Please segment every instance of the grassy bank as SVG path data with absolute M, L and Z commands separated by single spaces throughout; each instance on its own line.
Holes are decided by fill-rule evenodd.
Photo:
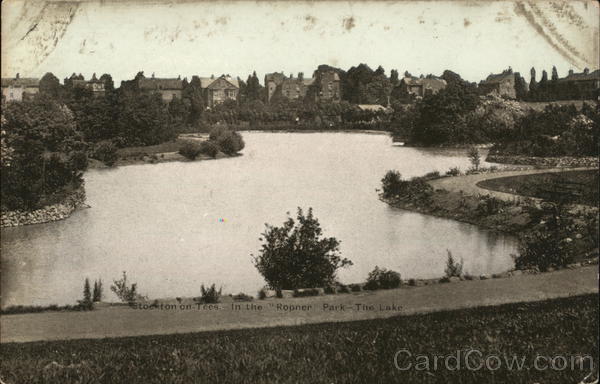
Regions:
M 546 173 L 529 175 L 498 178 L 486 180 L 478 183 L 478 186 L 488 189 L 531 197 L 540 198 L 551 201 L 557 202 L 561 200 L 566 203 L 573 204 L 581 204 L 593 206 L 597 206 L 599 201 L 599 196 L 598 185 L 599 179 L 597 170 L 590 170 L 588 171 L 577 171 L 557 173 Z
M 552 383 L 579 382 L 590 371 L 577 367 L 560 370 L 530 369 L 537 355 L 564 356 L 570 362 L 573 355 L 591 355 L 596 365 L 598 360 L 598 295 L 594 294 L 525 304 L 513 304 L 384 319 L 275 328 L 112 339 L 4 344 L 0 352 L 2 380 L 7 383 L 101 383 L 163 383 L 167 382 L 282 383 L 294 382 L 331 383 L 401 382 L 406 383 L 528 383 L 535 382 Z M 516 357 L 524 360 L 525 369 L 511 369 L 503 362 L 498 369 L 458 370 L 446 369 L 443 364 L 433 367 L 433 356 L 456 355 L 458 349 L 464 353 L 473 349 L 481 352 L 482 359 L 471 361 L 475 367 L 489 355 Z M 400 354 L 399 365 L 405 367 L 412 363 L 412 369 L 401 371 L 394 366 L 394 355 L 403 349 L 411 352 L 413 359 Z M 428 370 L 415 370 L 416 355 L 429 356 L 430 365 Z

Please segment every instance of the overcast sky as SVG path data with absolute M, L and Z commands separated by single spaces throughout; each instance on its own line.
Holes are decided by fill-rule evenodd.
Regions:
M 261 80 L 265 73 L 275 71 L 311 74 L 319 64 L 328 64 L 346 69 L 363 61 L 374 68 L 381 64 L 389 75 L 389 69 L 407 70 L 414 74 L 440 74 L 445 68 L 457 72 L 470 81 L 478 81 L 493 72 L 498 72 L 510 66 L 529 79 L 529 69 L 534 66 L 540 71 L 556 65 L 562 77 L 569 69 L 597 68 L 599 8 L 596 1 L 540 2 L 483 2 L 479 1 L 451 2 L 428 1 L 372 2 L 196 2 L 126 1 L 122 3 L 108 1 L 73 3 L 11 0 L 2 4 L 2 77 L 12 77 L 17 71 L 23 76 L 40 76 L 49 71 L 62 79 L 73 72 L 82 73 L 87 78 L 93 73 L 111 73 L 116 82 L 131 78 L 140 70 L 161 77 L 232 74 L 244 78 L 255 69 Z

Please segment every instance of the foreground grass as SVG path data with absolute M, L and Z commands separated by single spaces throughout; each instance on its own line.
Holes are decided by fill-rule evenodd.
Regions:
M 3 344 L 1 349 L 0 377 L 6 383 L 188 383 L 192 382 L 223 383 L 374 383 L 378 382 L 427 383 L 577 383 L 589 373 L 589 369 L 537 370 L 531 368 L 536 355 L 557 356 L 591 355 L 596 365 L 598 361 L 598 294 L 542 302 L 514 304 L 356 322 L 307 325 L 301 326 L 97 340 L 83 340 Z M 524 358 L 527 369 L 508 369 L 504 362 L 497 370 L 447 370 L 442 363 L 434 370 L 433 356 L 456 355 L 457 350 L 467 351 L 471 349 L 481 350 L 482 361 L 488 354 Z M 429 370 L 410 369 L 402 372 L 394 366 L 394 355 L 403 348 L 415 355 L 423 354 L 431 357 Z M 417 363 L 414 359 L 400 360 L 400 364 Z
M 517 194 L 530 197 L 535 197 L 553 201 L 559 196 L 568 203 L 580 204 L 597 206 L 599 201 L 599 193 L 598 186 L 599 178 L 597 170 L 584 171 L 571 171 L 552 173 L 546 173 L 507 177 L 498 178 L 485 180 L 478 183 L 479 186 L 488 189 Z

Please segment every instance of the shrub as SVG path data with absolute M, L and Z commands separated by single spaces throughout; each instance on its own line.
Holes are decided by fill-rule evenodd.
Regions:
M 469 148 L 467 153 L 468 157 L 473 169 L 478 172 L 481 162 L 481 156 L 477 147 L 473 146 Z
M 381 269 L 377 266 L 369 273 L 364 289 L 368 290 L 387 289 L 396 288 L 400 286 L 401 282 L 401 278 L 400 274 L 394 271 L 383 268 Z
M 341 257 L 339 253 L 339 241 L 332 237 L 323 239 L 319 221 L 312 215 L 312 208 L 309 208 L 308 214 L 304 215 L 302 209 L 298 208 L 297 222 L 290 217 L 281 227 L 267 225 L 266 231 L 262 234 L 264 242 L 258 256 L 254 257 L 254 264 L 271 288 L 278 289 L 295 289 L 303 287 L 319 287 L 331 284 L 335 281 L 337 269 L 352 265 L 350 260 Z
M 124 270 L 121 280 L 114 280 L 111 286 L 111 292 L 115 293 L 120 300 L 125 303 L 132 303 L 141 298 L 141 297 L 137 292 L 137 284 L 135 283 L 131 284 L 131 286 L 128 286 L 126 273 Z
M 459 262 L 454 260 L 454 258 L 450 250 L 447 250 L 447 259 L 445 271 L 445 277 L 449 278 L 452 277 L 459 277 L 462 275 L 463 265 L 463 259 Z
M 96 144 L 93 148 L 91 157 L 100 161 L 101 161 L 108 166 L 114 165 L 118 158 L 117 151 L 117 147 L 110 141 L 101 141 Z
M 399 193 L 402 181 L 400 172 L 393 170 L 389 170 L 381 181 L 382 183 L 383 197 L 390 197 L 398 194 Z
M 203 283 L 201 286 L 201 296 L 199 301 L 204 304 L 212 304 L 219 303 L 222 290 L 220 287 L 218 291 L 214 283 L 208 288 L 206 288 Z
M 319 290 L 318 290 L 314 288 L 310 289 L 305 289 L 301 290 L 295 289 L 293 293 L 293 297 L 301 297 L 318 296 L 319 294 Z
M 267 295 L 265 289 L 260 289 L 258 292 L 258 297 L 261 301 L 262 300 L 266 299 Z
M 428 173 L 423 176 L 423 179 L 429 180 L 436 179 L 440 177 L 440 175 L 439 171 L 433 171 Z
M 457 176 L 461 175 L 461 172 L 459 168 L 457 167 L 452 167 L 454 168 L 450 168 L 446 173 L 447 176 Z
M 249 301 L 253 301 L 253 297 L 240 292 L 240 293 L 237 294 L 232 296 L 233 300 L 236 301 L 245 301 L 243 302 Z
M 180 146 L 178 153 L 190 160 L 195 160 L 201 152 L 201 144 L 194 141 L 186 141 Z
M 221 151 L 229 155 L 235 154 L 244 148 L 245 144 L 241 136 L 238 132 L 233 131 L 226 128 L 215 128 L 210 132 L 209 136 L 209 140 L 215 143 L 219 147 Z
M 573 262 L 574 256 L 572 246 L 567 238 L 561 239 L 559 234 L 554 232 L 545 231 L 537 231 L 524 237 L 521 242 L 518 255 L 515 259 L 515 265 L 517 269 L 522 269 L 536 267 L 541 271 L 546 271 L 549 267 L 558 268 L 563 267 Z
M 416 286 L 416 280 L 413 278 L 412 278 L 408 280 L 408 285 L 411 286 Z
M 283 298 L 283 294 L 281 289 L 276 289 L 276 297 L 279 298 Z
M 336 294 L 336 287 L 332 285 L 329 285 L 324 288 L 324 293 L 327 294 Z
M 449 277 L 443 277 L 439 279 L 439 283 L 449 283 L 450 281 Z
M 495 197 L 487 195 L 480 195 L 478 205 L 476 209 L 477 213 L 481 216 L 491 215 L 499 213 L 501 209 L 509 204 Z
M 360 284 L 351 284 L 350 286 L 350 290 L 353 292 L 358 292 L 362 291 L 362 288 Z
M 200 153 L 215 158 L 219 152 L 219 146 L 213 142 L 209 141 L 205 141 L 200 143 Z
M 341 284 L 338 289 L 337 292 L 338 293 L 344 294 L 347 293 L 351 293 L 347 285 Z

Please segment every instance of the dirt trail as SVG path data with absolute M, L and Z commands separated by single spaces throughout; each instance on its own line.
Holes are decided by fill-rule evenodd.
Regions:
M 356 294 L 342 294 L 305 298 L 256 300 L 250 303 L 262 306 L 262 310 L 246 309 L 246 303 L 239 303 L 243 309 L 233 311 L 231 303 L 221 304 L 218 310 L 198 310 L 195 306 L 188 310 L 133 309 L 128 307 L 104 307 L 91 312 L 51 312 L 0 316 L 0 342 L 21 342 L 68 339 L 116 337 L 191 332 L 245 328 L 264 327 L 310 323 L 345 321 L 386 317 L 401 314 L 412 314 L 479 306 L 548 299 L 590 293 L 598 293 L 597 265 L 534 275 L 519 275 L 508 278 L 466 281 Z M 323 310 L 323 304 L 337 306 L 338 310 Z M 373 310 L 363 307 L 357 311 L 356 304 L 372 306 Z M 297 309 L 291 312 L 283 309 L 287 305 Z
M 552 173 L 570 171 L 593 170 L 597 168 L 553 168 L 549 169 L 533 169 L 487 173 L 469 175 L 453 177 L 448 177 L 427 181 L 435 189 L 443 189 L 452 192 L 462 192 L 468 195 L 489 195 L 502 200 L 511 201 L 521 198 L 522 196 L 514 194 L 492 190 L 480 187 L 476 184 L 485 180 L 506 177 L 545 173 Z M 541 200 L 539 199 L 533 198 L 533 200 Z

